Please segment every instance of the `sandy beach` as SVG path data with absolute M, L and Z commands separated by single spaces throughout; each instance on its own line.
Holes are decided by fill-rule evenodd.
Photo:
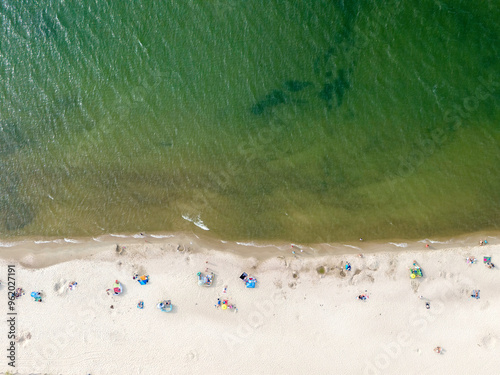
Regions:
M 9 313 L 7 275 L 8 265 L 14 265 L 16 287 L 24 288 L 25 294 L 15 300 L 15 368 L 9 366 L 6 356 L 2 358 L 0 371 L 22 374 L 219 374 L 228 372 L 242 374 L 468 374 L 472 373 L 497 374 L 500 363 L 500 288 L 500 245 L 492 241 L 484 246 L 475 245 L 428 247 L 421 243 L 419 248 L 366 252 L 351 246 L 332 254 L 300 245 L 263 249 L 245 245 L 245 254 L 262 254 L 258 257 L 249 257 L 230 249 L 241 247 L 230 243 L 218 244 L 175 237 L 147 241 L 140 238 L 136 241 L 61 245 L 58 250 L 27 251 L 16 259 L 10 259 L 7 250 L 2 261 L 2 301 L 0 311 L 4 317 L 1 324 L 4 352 L 8 352 Z M 197 272 L 216 274 L 212 287 L 198 286 Z M 239 276 L 244 272 L 258 280 L 255 289 L 247 288 Z M 168 314 L 155 307 L 160 300 L 172 300 L 173 310 Z M 424 277 L 411 279 L 409 269 L 415 260 L 421 268 Z M 123 287 L 123 294 L 116 296 L 105 293 L 118 279 Z M 133 274 L 149 275 L 149 284 L 140 286 Z M 490 269 L 482 261 L 487 256 L 499 265 Z M 218 299 L 227 300 L 232 309 L 217 307 Z M 42 303 L 35 302 L 30 293 L 41 291 Z M 473 290 L 480 290 L 480 299 L 470 297 Z M 471 265 L 465 260 L 474 256 L 478 261 Z M 79 283 L 72 290 L 67 286 L 73 281 Z M 144 301 L 144 309 L 136 308 L 139 301 Z M 441 355 L 433 350 L 442 347 Z M 345 270 L 348 261 L 352 270 Z

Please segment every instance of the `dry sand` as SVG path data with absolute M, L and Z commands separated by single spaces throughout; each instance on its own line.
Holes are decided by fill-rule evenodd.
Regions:
M 358 257 L 354 248 L 344 255 L 320 254 L 311 247 L 278 248 L 254 251 L 267 254 L 256 259 L 228 252 L 235 244 L 215 245 L 203 241 L 204 247 L 186 237 L 157 240 L 154 244 L 141 240 L 128 244 L 119 255 L 115 243 L 85 244 L 76 252 L 73 244 L 64 245 L 57 251 L 24 252 L 21 259 L 1 261 L 2 275 L 0 314 L 7 318 L 7 264 L 16 263 L 16 284 L 27 293 L 16 301 L 17 322 L 16 369 L 9 368 L 5 354 L 0 362 L 0 370 L 14 373 L 81 374 L 358 374 L 500 374 L 500 245 L 468 246 L 457 248 L 426 249 L 377 252 Z M 216 275 L 213 287 L 197 286 L 197 272 L 205 270 L 207 266 Z M 420 279 L 410 280 L 408 268 L 414 260 L 419 263 L 425 275 Z M 245 271 L 259 280 L 255 289 L 247 289 L 238 276 Z M 116 278 L 124 285 L 123 295 L 109 296 L 104 290 L 111 288 Z M 170 299 L 175 307 L 171 313 L 160 312 L 155 305 L 162 299 Z M 217 298 L 224 298 L 237 307 L 237 311 L 215 308 Z M 143 287 L 131 278 L 135 272 L 148 274 L 151 282 Z M 8 325 L 5 317 L 0 326 L 6 353 Z M 491 256 L 497 267 L 489 270 L 483 263 L 483 255 Z M 43 303 L 34 302 L 30 292 L 43 290 Z M 470 298 L 472 289 L 481 289 L 480 299 Z M 470 254 L 479 260 L 470 266 L 465 260 Z M 74 291 L 67 288 L 70 281 L 79 282 Z M 441 355 L 432 351 L 437 345 L 445 349 Z M 345 261 L 351 262 L 352 271 L 344 271 Z M 365 301 L 358 300 L 357 296 L 365 293 L 370 297 Z M 135 306 L 142 299 L 145 305 L 142 311 Z M 67 260 L 68 254 L 73 257 L 77 252 L 80 259 Z M 246 246 L 246 254 L 252 252 L 252 247 Z

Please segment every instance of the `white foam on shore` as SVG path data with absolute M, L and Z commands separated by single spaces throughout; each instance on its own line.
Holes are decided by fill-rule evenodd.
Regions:
M 236 242 L 237 245 L 253 247 L 260 248 L 273 247 L 281 250 L 281 248 L 280 247 L 275 245 L 269 244 L 258 245 L 252 242 L 247 243 L 245 242 Z
M 244 246 L 251 246 L 258 247 L 262 247 L 264 246 L 260 246 L 253 243 L 252 242 L 248 243 L 240 242 L 236 242 L 236 244 Z
M 421 240 L 417 242 L 424 243 L 428 243 L 426 242 L 434 244 L 436 243 L 441 244 L 446 244 L 450 243 L 451 240 L 445 241 L 440 241 L 428 239 L 423 239 L 425 240 Z
M 44 240 L 37 240 L 33 242 L 36 244 L 44 244 L 53 242 L 54 241 Z
M 350 245 L 346 245 L 344 244 L 343 246 L 359 250 L 360 250 L 362 249 L 356 246 Z
M 397 247 L 405 248 L 409 246 L 408 245 L 407 243 L 396 243 L 390 242 L 388 243 Z
M 115 237 L 125 238 L 129 237 L 128 235 L 118 234 L 110 234 L 110 236 Z
M 199 215 L 198 215 L 196 219 L 194 219 L 190 217 L 187 215 L 182 215 L 182 218 L 190 222 L 191 222 L 198 227 L 206 231 L 208 231 L 210 230 L 204 223 L 201 219 Z
M 80 243 L 80 241 L 72 239 L 66 238 L 64 238 L 64 241 L 70 243 Z
M 151 234 L 150 236 L 153 238 L 159 238 L 157 239 L 166 238 L 170 238 L 175 236 L 173 235 L 159 235 Z
M 13 242 L 7 243 L 0 242 L 0 247 L 12 247 L 16 245 L 16 243 L 11 243 Z

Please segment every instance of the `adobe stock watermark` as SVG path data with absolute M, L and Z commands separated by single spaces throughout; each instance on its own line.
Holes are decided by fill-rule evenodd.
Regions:
M 406 330 L 398 333 L 393 341 L 381 345 L 379 353 L 365 364 L 363 375 L 383 375 L 390 366 L 392 361 L 400 357 L 405 349 L 414 344 L 411 332 Z M 432 308 L 428 310 L 416 312 L 410 315 L 408 321 L 408 326 L 418 332 L 423 332 L 428 328 L 429 324 L 435 321 L 445 310 L 445 305 L 443 301 L 452 298 L 462 298 L 463 296 L 455 290 L 457 286 L 446 280 L 439 297 L 431 301 Z
M 47 372 L 51 371 L 50 365 L 52 361 L 56 362 L 60 360 L 65 361 L 64 354 L 73 343 L 81 339 L 81 326 L 85 324 L 88 328 L 83 335 L 94 335 L 96 340 L 98 340 L 98 333 L 93 331 L 91 327 L 93 322 L 98 315 L 101 315 L 103 310 L 108 307 L 111 300 L 109 295 L 103 291 L 95 295 L 92 299 L 87 300 L 88 304 L 86 308 L 79 309 L 70 315 L 84 320 L 78 322 L 72 321 L 65 325 L 64 329 L 60 331 L 53 331 L 48 338 L 49 342 L 40 347 L 34 348 L 34 354 L 33 358 L 40 370 Z M 97 307 L 101 312 L 98 314 Z M 72 356 L 71 360 L 75 360 Z
M 275 312 L 278 305 L 283 304 L 285 299 L 282 291 L 275 291 L 270 298 L 255 303 L 253 309 L 245 318 L 242 323 L 239 324 L 234 333 L 230 333 L 226 332 L 222 335 L 222 339 L 230 351 L 233 352 L 237 346 L 241 345 L 259 329 L 265 324 L 266 320 L 272 317 Z
M 453 105 L 452 108 L 445 111 L 443 117 L 445 123 L 451 125 L 447 130 L 438 128 L 432 130 L 430 137 L 419 141 L 419 147 L 410 151 L 408 156 L 399 158 L 399 163 L 396 175 L 402 177 L 406 176 L 415 172 L 417 168 L 423 164 L 426 158 L 430 156 L 441 146 L 447 141 L 450 136 L 450 132 L 455 132 L 464 126 L 464 122 L 472 116 L 475 111 L 480 107 L 481 103 L 491 98 L 496 91 L 500 88 L 500 83 L 497 75 L 491 72 L 487 78 L 481 77 L 478 78 L 479 85 L 476 88 L 473 94 L 463 99 L 461 103 Z

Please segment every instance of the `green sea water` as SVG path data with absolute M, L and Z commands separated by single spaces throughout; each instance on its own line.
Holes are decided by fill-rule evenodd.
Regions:
M 285 240 L 311 242 L 444 236 L 500 227 L 500 3 L 496 0 L 475 3 L 461 0 L 396 1 L 268 0 L 143 0 L 123 2 L 103 0 L 0 0 L 0 234 L 4 239 L 31 236 L 92 236 L 109 233 L 194 231 L 225 239 Z

